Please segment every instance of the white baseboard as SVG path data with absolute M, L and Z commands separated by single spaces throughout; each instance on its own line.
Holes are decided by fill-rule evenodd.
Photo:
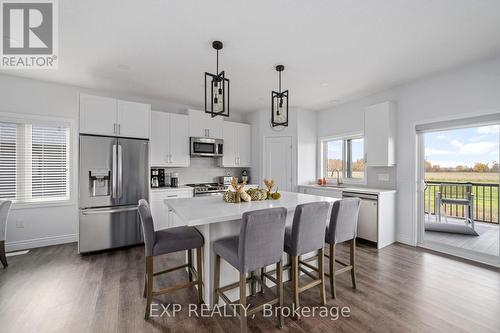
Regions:
M 396 238 L 397 242 L 412 246 L 416 246 L 416 245 L 411 236 L 406 235 L 402 234 L 398 234 Z
M 8 242 L 5 243 L 6 252 L 10 252 L 35 248 L 48 246 L 67 243 L 78 242 L 78 234 L 72 234 L 70 235 L 66 235 L 47 237 L 20 241 Z

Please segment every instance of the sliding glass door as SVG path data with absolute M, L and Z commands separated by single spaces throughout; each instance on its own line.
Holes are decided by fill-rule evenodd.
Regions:
M 437 128 L 430 126 L 417 128 L 418 163 L 417 168 L 418 226 L 419 243 L 423 246 L 480 261 L 500 263 L 499 190 L 499 167 L 500 127 L 498 121 L 485 124 L 461 124 L 455 127 Z

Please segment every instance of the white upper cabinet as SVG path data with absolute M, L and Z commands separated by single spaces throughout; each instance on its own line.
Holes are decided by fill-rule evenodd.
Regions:
M 220 166 L 227 167 L 233 167 L 237 166 L 237 154 L 236 150 L 237 142 L 236 127 L 233 125 L 236 123 L 224 121 L 223 126 L 223 138 L 224 142 L 223 149 L 222 165 Z
M 189 110 L 189 131 L 191 137 L 205 137 L 221 139 L 223 136 L 223 120 L 221 116 L 219 116 L 212 118 L 209 114 L 202 111 L 193 110 Z
M 251 167 L 251 126 L 246 124 L 237 123 L 237 147 L 238 167 Z
M 111 98 L 80 94 L 80 133 L 139 138 L 149 138 L 150 118 L 150 105 L 146 104 L 123 101 Z
M 150 142 L 151 162 L 151 166 L 160 167 L 188 167 L 190 162 L 189 149 L 189 123 L 188 116 L 184 115 L 153 111 L 151 114 L 151 138 Z
M 150 138 L 150 119 L 151 107 L 147 104 L 118 100 L 117 103 L 117 113 L 118 135 L 123 137 L 146 138 Z
M 385 102 L 374 105 L 365 108 L 365 127 L 364 138 L 365 162 L 367 166 L 392 166 L 396 165 L 395 152 L 396 126 L 396 121 L 395 106 L 393 102 Z
M 151 128 L 150 151 L 150 162 L 151 166 L 158 167 L 164 166 L 168 165 L 170 158 L 170 114 L 163 112 L 151 111 Z
M 116 135 L 117 128 L 116 127 L 116 113 L 117 103 L 116 99 L 90 95 L 80 94 L 80 133 L 103 135 Z
M 189 117 L 186 115 L 174 114 L 170 114 L 170 162 L 169 166 L 187 167 L 190 163 L 189 138 Z
M 239 123 L 224 121 L 223 125 L 224 155 L 222 159 L 222 167 L 250 167 L 251 161 L 251 129 L 250 125 Z

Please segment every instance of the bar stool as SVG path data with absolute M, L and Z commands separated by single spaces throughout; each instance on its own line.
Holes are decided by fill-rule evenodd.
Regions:
M 261 311 L 265 304 L 277 304 L 281 308 L 283 304 L 282 259 L 282 254 L 284 242 L 284 234 L 287 212 L 286 208 L 272 208 L 243 213 L 239 236 L 230 236 L 214 242 L 215 261 L 214 292 L 214 304 L 217 304 L 220 296 L 227 305 L 234 305 L 224 293 L 225 291 L 239 287 L 240 298 L 238 302 L 240 311 L 235 311 L 233 307 L 229 307 L 240 320 L 240 332 L 247 332 L 247 317 Z M 272 264 L 276 264 L 277 276 L 277 297 L 267 302 L 254 306 L 250 309 L 246 310 L 246 283 L 252 282 L 252 294 L 255 289 L 255 281 L 265 288 L 260 278 L 252 273 L 256 270 Z M 240 281 L 220 288 L 220 275 L 221 257 L 240 272 Z M 279 310 L 279 327 L 283 327 L 283 318 Z M 252 272 L 251 276 L 247 278 L 247 272 Z
M 297 206 L 295 212 L 292 226 L 285 229 L 285 239 L 284 250 L 289 256 L 291 265 L 287 266 L 285 269 L 291 268 L 291 272 L 293 291 L 293 301 L 297 309 L 300 305 L 299 298 L 300 293 L 318 285 L 320 286 L 320 294 L 322 306 L 326 304 L 324 281 L 324 251 L 325 225 L 327 220 L 330 203 L 326 202 L 314 202 Z M 300 272 L 302 272 L 310 277 L 313 281 L 301 287 L 299 283 Z M 317 250 L 317 254 L 304 260 L 299 259 L 301 255 L 308 253 Z M 318 266 L 314 268 L 309 262 L 317 259 Z M 318 273 L 317 277 L 302 266 L 304 266 Z M 264 273 L 265 278 L 269 275 Z
M 8 266 L 5 250 L 6 225 L 8 218 L 12 202 L 8 200 L 4 201 L 0 201 L 0 261 L 1 261 L 4 268 Z
M 329 257 L 329 274 L 325 274 L 330 277 L 330 285 L 332 298 L 336 298 L 335 276 L 350 270 L 353 288 L 356 288 L 356 280 L 355 271 L 356 267 L 355 260 L 355 256 L 357 229 L 360 202 L 360 198 L 347 198 L 334 202 L 331 214 L 330 223 L 326 230 L 325 241 L 330 246 Z M 348 264 L 336 259 L 335 256 L 335 245 L 346 241 L 350 241 L 350 263 Z M 335 262 L 343 266 L 341 269 L 335 270 Z
M 141 220 L 145 243 L 146 265 L 145 283 L 143 296 L 147 299 L 146 306 L 145 319 L 148 319 L 150 315 L 149 309 L 153 296 L 169 293 L 185 288 L 197 285 L 199 302 L 203 303 L 202 260 L 202 250 L 204 243 L 203 237 L 196 228 L 190 227 L 178 227 L 154 231 L 154 226 L 149 205 L 146 200 L 140 199 L 138 209 Z M 157 272 L 153 271 L 153 258 L 156 256 L 188 250 L 188 263 L 183 265 Z M 189 278 L 188 282 L 157 290 L 153 290 L 153 277 L 158 275 L 172 272 L 183 268 L 188 268 Z M 197 266 L 195 270 L 191 262 L 192 249 L 196 249 L 197 259 Z M 194 274 L 195 280 L 192 279 Z

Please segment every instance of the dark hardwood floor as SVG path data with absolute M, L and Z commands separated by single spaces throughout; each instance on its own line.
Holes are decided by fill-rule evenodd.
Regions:
M 349 273 L 337 277 L 337 301 L 327 297 L 328 306 L 348 306 L 351 311 L 350 317 L 333 320 L 329 318 L 303 318 L 298 321 L 286 317 L 284 328 L 280 331 L 274 318 L 263 318 L 260 314 L 248 321 L 251 332 L 368 332 L 500 332 L 500 271 L 402 245 L 396 244 L 379 251 L 361 243 L 357 250 L 358 268 L 358 290 L 351 289 Z M 201 318 L 189 317 L 187 307 L 174 317 L 153 318 L 148 321 L 143 320 L 145 301 L 142 297 L 144 268 L 143 247 L 137 247 L 83 256 L 78 255 L 76 243 L 31 250 L 27 255 L 9 257 L 9 268 L 0 270 L 0 332 L 145 332 L 154 331 L 177 332 L 239 332 L 239 321 L 235 318 Z M 197 299 L 196 290 L 180 290 L 174 294 L 159 296 L 156 301 L 163 304 L 178 303 L 186 306 Z M 319 294 L 318 287 L 301 294 L 301 305 L 318 306 Z M 159 283 L 171 283 L 186 279 L 187 273 L 181 271 L 158 278 Z M 162 258 L 154 263 L 173 266 L 182 262 L 182 254 Z M 339 246 L 338 257 L 348 260 L 348 246 Z M 291 304 L 291 293 L 288 282 L 285 288 L 285 304 Z M 327 283 L 327 296 L 330 291 Z

